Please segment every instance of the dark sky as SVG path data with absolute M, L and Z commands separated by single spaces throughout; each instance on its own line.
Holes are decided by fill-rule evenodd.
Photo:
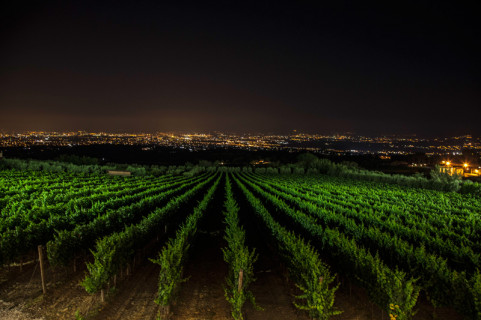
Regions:
M 291 1 L 254 2 L 236 1 L 183 3 L 178 1 L 45 1 L 14 1 L 1 8 L 0 85 L 0 130 L 75 130 L 128 132 L 177 131 L 287 132 L 295 129 L 307 132 L 327 133 L 348 131 L 368 135 L 388 134 L 449 135 L 470 134 L 481 136 L 481 50 L 480 5 L 474 2 L 406 1 L 355 2 L 333 1 L 319 2 Z

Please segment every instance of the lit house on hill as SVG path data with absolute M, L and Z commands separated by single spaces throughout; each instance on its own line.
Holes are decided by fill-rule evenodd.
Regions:
M 467 163 L 459 164 L 452 163 L 449 161 L 442 161 L 441 165 L 440 170 L 442 173 L 446 173 L 450 175 L 454 175 L 454 174 L 465 177 L 481 176 L 481 167 L 471 166 Z

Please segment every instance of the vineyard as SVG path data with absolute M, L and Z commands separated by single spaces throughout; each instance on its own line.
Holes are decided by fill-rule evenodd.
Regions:
M 172 173 L 126 177 L 87 173 L 5 170 L 0 173 L 0 318 L 25 319 L 338 319 L 481 319 L 481 202 L 478 196 L 321 174 L 273 174 L 226 168 L 192 174 Z

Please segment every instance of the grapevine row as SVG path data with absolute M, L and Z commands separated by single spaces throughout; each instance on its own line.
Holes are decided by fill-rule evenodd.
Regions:
M 82 283 L 88 293 L 92 293 L 96 292 L 104 287 L 111 277 L 115 275 L 122 267 L 132 260 L 135 250 L 143 246 L 151 239 L 168 216 L 175 212 L 205 186 L 213 180 L 215 176 L 211 176 L 198 184 L 181 195 L 173 198 L 164 206 L 155 210 L 135 225 L 127 226 L 125 230 L 102 238 L 98 240 L 94 251 L 92 251 L 94 259 L 93 263 L 87 263 L 88 274 Z
M 280 250 L 289 269 L 289 274 L 303 294 L 296 297 L 305 303 L 294 303 L 299 308 L 308 311 L 311 316 L 320 319 L 326 320 L 333 315 L 341 313 L 334 309 L 334 294 L 339 286 L 331 286 L 334 280 L 334 276 L 330 274 L 329 268 L 320 258 L 318 254 L 312 246 L 300 237 L 282 227 L 271 215 L 259 199 L 252 194 L 239 179 L 235 178 L 234 179 L 255 211 L 260 217 L 278 244 Z

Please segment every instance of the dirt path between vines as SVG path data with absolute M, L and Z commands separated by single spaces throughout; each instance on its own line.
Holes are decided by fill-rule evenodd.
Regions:
M 293 319 L 306 320 L 310 319 L 305 312 L 296 309 L 292 302 L 295 294 L 300 294 L 295 291 L 295 287 L 287 280 L 284 269 L 275 256 L 269 254 L 261 248 L 257 248 L 259 252 L 259 256 L 258 260 L 254 266 L 256 281 L 250 285 L 251 290 L 255 298 L 256 304 L 264 310 L 256 310 L 252 304 L 248 301 L 245 305 L 245 313 L 246 319 L 253 320 L 264 320 Z
M 221 239 L 219 232 L 203 230 L 199 230 L 195 242 L 192 246 L 189 258 L 184 270 L 184 277 L 189 278 L 186 282 L 181 284 L 177 299 L 171 309 L 171 319 L 177 320 L 202 319 L 228 319 L 230 315 L 230 307 L 224 296 L 223 286 L 227 272 L 227 266 L 223 261 L 219 243 L 219 236 Z
M 157 281 L 159 273 L 159 267 L 146 259 L 142 264 L 136 268 L 131 276 L 118 285 L 117 292 L 113 294 L 108 298 L 104 307 L 94 316 L 88 318 L 94 320 L 135 319 L 156 320 L 158 306 L 154 301 L 156 297 L 157 289 Z

